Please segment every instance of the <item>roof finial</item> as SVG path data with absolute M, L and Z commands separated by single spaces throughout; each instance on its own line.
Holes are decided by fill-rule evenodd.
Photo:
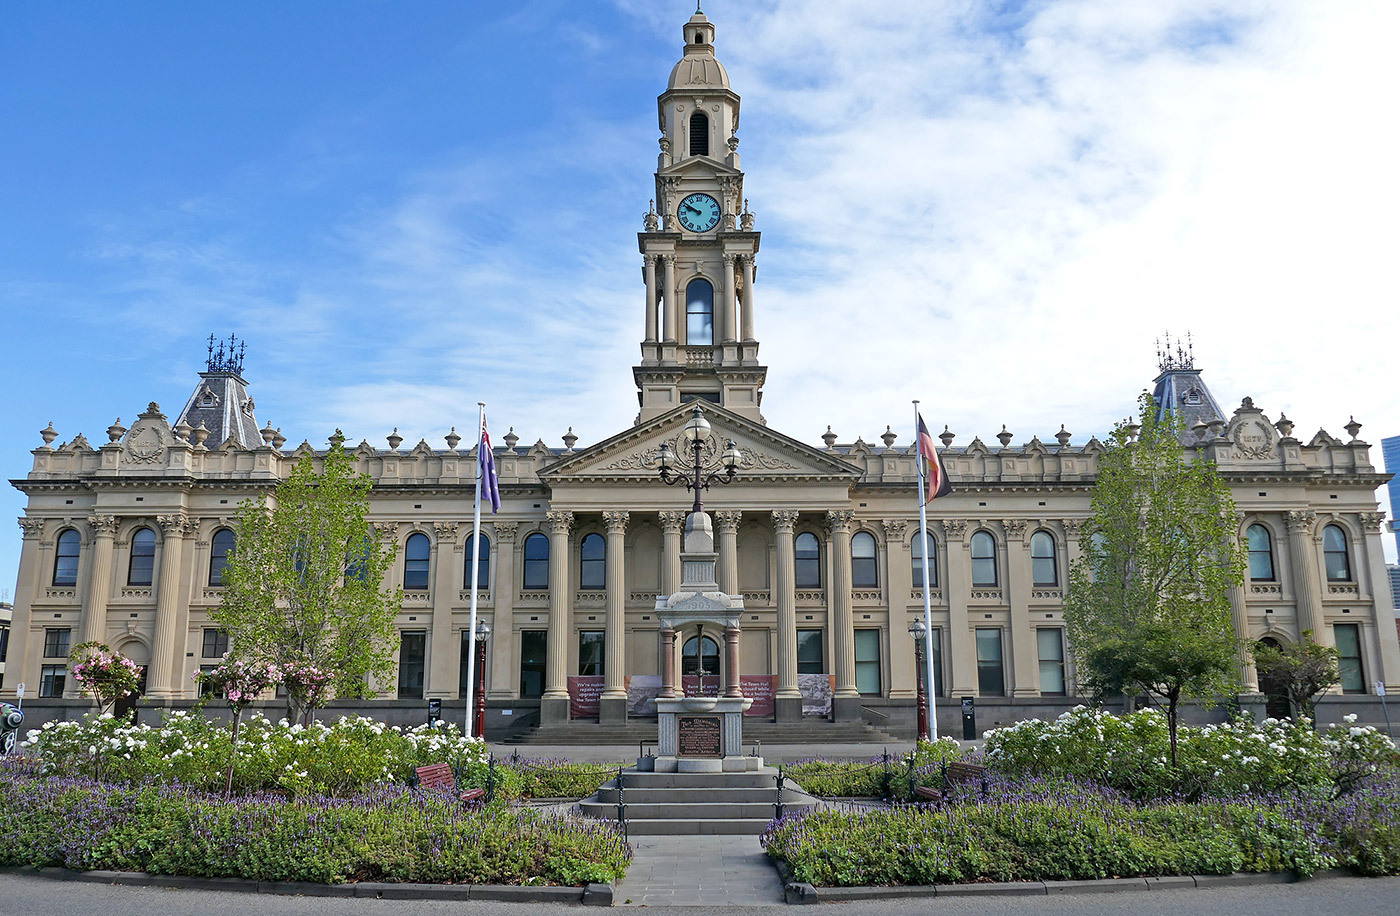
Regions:
M 697 5 L 696 14 L 704 15 L 701 8 L 702 0 L 697 0 Z
M 227 341 L 219 340 L 215 347 L 215 337 L 211 333 L 208 345 L 207 372 L 226 372 L 241 375 L 247 342 L 239 340 L 235 334 L 230 334 Z

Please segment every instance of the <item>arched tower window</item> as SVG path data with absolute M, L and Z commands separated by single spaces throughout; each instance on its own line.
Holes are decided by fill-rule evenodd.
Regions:
M 709 156 L 709 120 L 705 113 L 698 110 L 692 114 L 689 122 L 690 134 L 689 152 L 691 156 L 701 155 Z
M 815 535 L 809 532 L 798 534 L 795 540 L 795 586 L 802 588 L 821 588 L 821 562 L 819 541 Z
M 1342 529 L 1335 525 L 1329 525 L 1324 529 L 1323 544 L 1326 573 L 1327 581 L 1351 581 L 1351 576 L 1346 535 Z
M 878 579 L 876 558 L 877 554 L 875 538 L 868 532 L 857 532 L 852 539 L 852 586 L 860 588 L 873 588 L 878 586 Z
M 211 549 L 209 575 L 209 585 L 213 587 L 223 586 L 223 574 L 235 545 L 235 535 L 232 530 L 225 528 L 216 532 L 211 541 Z
M 714 299 L 714 287 L 708 280 L 698 278 L 688 283 L 686 296 L 687 332 L 686 344 L 691 345 L 714 345 L 713 323 Z
M 404 590 L 424 590 L 428 589 L 431 545 L 429 538 L 425 534 L 415 533 L 408 538 L 405 548 Z
M 529 535 L 524 541 L 523 589 L 548 589 L 549 540 L 545 534 L 537 532 Z
M 919 534 L 915 532 L 911 545 L 911 556 L 913 567 L 912 585 L 916 588 L 922 588 L 924 583 L 924 570 L 923 565 L 924 550 L 921 550 Z M 933 535 L 925 532 L 924 541 L 926 546 L 928 561 L 928 575 L 931 586 L 936 588 L 938 584 L 937 553 L 937 546 Z
M 595 533 L 584 536 L 580 546 L 580 589 L 602 589 L 606 587 L 606 544 L 602 535 Z
M 1058 584 L 1058 577 L 1054 537 L 1046 531 L 1036 531 L 1031 538 L 1032 581 L 1035 586 L 1054 586 Z
M 1247 543 L 1249 571 L 1251 580 L 1273 581 L 1275 577 L 1270 535 L 1266 526 L 1255 524 L 1248 527 L 1246 539 Z
M 61 533 L 57 540 L 52 585 L 57 586 L 75 586 L 77 581 L 78 564 L 81 539 L 79 532 L 73 529 L 68 529 Z
M 128 581 L 128 586 L 150 586 L 153 581 L 156 537 L 150 528 L 141 528 L 134 533 L 131 540 Z
M 979 587 L 989 587 L 998 585 L 995 549 L 995 542 L 991 534 L 985 531 L 977 531 L 971 539 L 972 585 Z
M 491 547 L 489 536 L 483 534 L 481 538 L 480 553 L 478 561 L 478 589 L 489 588 L 490 551 Z M 473 540 L 476 535 L 469 535 L 465 542 L 465 549 L 464 576 L 463 589 L 471 589 L 471 559 L 474 548 Z

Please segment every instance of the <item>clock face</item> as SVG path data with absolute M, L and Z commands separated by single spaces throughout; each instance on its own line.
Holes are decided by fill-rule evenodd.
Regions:
M 677 212 L 678 220 L 683 227 L 694 232 L 705 232 L 711 230 L 718 224 L 720 217 L 720 205 L 712 196 L 702 193 L 693 193 L 682 199 Z

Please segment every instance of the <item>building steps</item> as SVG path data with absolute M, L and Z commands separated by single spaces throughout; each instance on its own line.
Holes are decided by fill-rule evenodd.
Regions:
M 823 744 L 866 744 L 877 745 L 897 743 L 899 739 L 864 722 L 837 723 L 822 719 L 809 719 L 799 723 L 778 723 L 760 720 L 744 720 L 743 737 L 746 742 L 756 741 L 769 745 L 813 745 L 812 755 L 819 755 Z M 559 725 L 539 726 L 506 739 L 502 743 L 509 746 L 552 745 L 564 746 L 633 745 L 657 742 L 657 725 L 654 719 L 634 719 L 626 725 L 602 725 L 590 720 L 576 720 Z
M 787 779 L 779 790 L 778 771 L 770 766 L 751 772 L 709 773 L 660 773 L 626 770 L 622 775 L 622 798 L 628 835 L 758 835 L 777 814 L 780 794 L 784 813 L 811 807 L 818 802 Z M 604 820 L 617 820 L 619 792 L 615 778 L 579 804 L 582 814 Z

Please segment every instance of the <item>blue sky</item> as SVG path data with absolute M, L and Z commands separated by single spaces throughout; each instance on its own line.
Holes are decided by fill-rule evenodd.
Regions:
M 554 445 L 570 425 L 586 445 L 628 426 L 637 405 L 629 371 L 641 333 L 641 279 L 635 237 L 651 195 L 656 146 L 655 98 L 680 52 L 680 27 L 694 7 L 682 0 L 563 3 L 25 4 L 9 7 L 0 34 L 0 296 L 6 328 L 0 340 L 0 460 L 7 478 L 24 476 L 43 425 L 99 443 L 107 426 L 157 400 L 173 414 L 192 390 L 210 332 L 248 339 L 247 374 L 260 419 L 320 446 L 334 427 L 379 445 L 394 426 L 411 443 L 471 427 L 477 400 L 489 402 L 495 430 Z M 1227 410 L 1248 394 L 1272 417 L 1285 410 L 1304 436 L 1360 419 L 1368 442 L 1400 432 L 1400 411 L 1384 363 L 1400 331 L 1392 260 L 1400 245 L 1393 99 L 1400 68 L 1387 42 L 1400 28 L 1396 3 L 1167 0 L 1146 4 L 1083 0 L 1007 3 L 710 0 L 719 54 L 743 100 L 740 150 L 763 243 L 758 276 L 758 335 L 771 373 L 763 408 L 774 427 L 815 444 L 829 422 L 842 439 L 875 441 L 888 423 L 908 442 L 909 398 L 923 398 L 929 422 L 990 441 L 1005 423 L 1019 442 L 1067 426 L 1081 442 L 1126 414 L 1155 373 L 1154 337 L 1191 330 L 1207 380 Z M 0 590 L 14 587 L 19 528 L 0 538 Z M 11 489 L 0 498 L 14 518 L 24 503 Z

